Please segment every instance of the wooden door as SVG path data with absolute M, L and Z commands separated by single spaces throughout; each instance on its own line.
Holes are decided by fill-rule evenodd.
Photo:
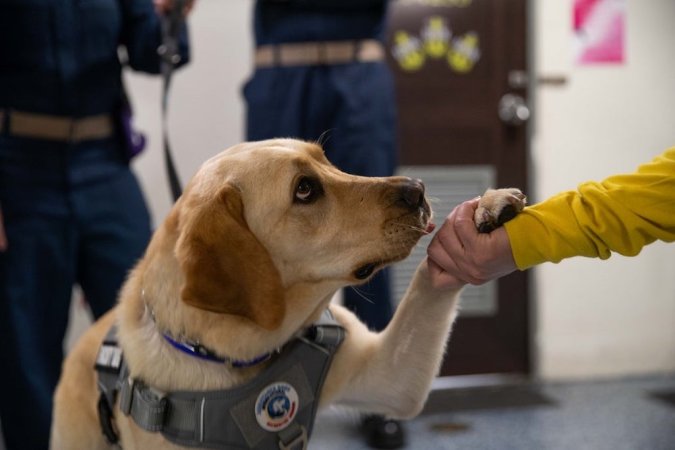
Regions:
M 401 172 L 422 178 L 436 199 L 437 223 L 459 202 L 480 194 L 485 187 L 518 187 L 527 192 L 527 120 L 530 114 L 527 106 L 526 9 L 527 0 L 397 0 L 390 3 L 388 33 L 389 59 L 395 74 L 398 106 Z M 455 326 L 441 375 L 492 373 L 526 373 L 530 370 L 529 347 L 527 277 L 525 273 L 515 273 L 489 285 L 467 289 L 463 301 L 463 312 Z M 405 285 L 408 268 L 394 268 L 398 284 Z M 416 251 L 418 259 L 424 256 L 426 246 Z

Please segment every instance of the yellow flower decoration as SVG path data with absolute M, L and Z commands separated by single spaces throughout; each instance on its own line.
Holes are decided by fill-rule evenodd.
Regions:
M 396 31 L 394 38 L 394 42 L 393 55 L 403 70 L 410 71 L 414 71 L 419 70 L 424 64 L 426 58 L 419 39 L 410 35 L 404 31 Z
M 437 59 L 444 57 L 448 50 L 451 33 L 443 17 L 439 16 L 433 16 L 428 19 L 426 25 L 422 28 L 421 34 L 426 52 L 431 57 Z
M 469 32 L 463 36 L 452 39 L 452 46 L 448 53 L 448 63 L 452 69 L 459 73 L 467 73 L 471 71 L 480 58 L 481 54 L 479 47 L 479 37 L 477 33 L 473 32 Z

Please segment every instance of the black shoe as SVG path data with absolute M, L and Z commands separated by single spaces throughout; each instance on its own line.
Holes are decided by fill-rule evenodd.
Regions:
M 391 419 L 387 419 L 382 416 L 376 415 L 371 415 L 363 417 L 361 425 L 361 429 L 365 436 L 366 442 L 370 447 L 380 449 L 395 449 L 402 448 L 405 444 L 405 433 L 401 422 Z

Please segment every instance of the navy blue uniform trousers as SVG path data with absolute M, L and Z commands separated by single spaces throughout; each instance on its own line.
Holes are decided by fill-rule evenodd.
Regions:
M 118 143 L 113 139 L 70 144 L 0 136 L 0 198 L 8 242 L 8 250 L 0 253 L 0 359 L 0 414 L 5 439 L 9 449 L 47 449 L 50 428 L 53 391 L 58 381 L 63 355 L 62 349 L 73 285 L 80 285 L 95 317 L 99 317 L 115 304 L 117 293 L 129 269 L 142 254 L 150 237 L 150 220 L 138 183 L 120 152 Z
M 250 141 L 279 137 L 291 137 L 321 142 L 330 161 L 344 172 L 364 176 L 392 176 L 397 164 L 397 151 L 395 139 L 395 99 L 392 75 L 384 62 L 370 62 L 322 66 L 278 67 L 258 69 L 244 87 L 244 93 L 247 103 L 247 137 Z M 386 269 L 376 274 L 367 284 L 344 290 L 344 304 L 360 317 L 371 329 L 380 330 L 386 326 L 392 315 L 390 271 Z

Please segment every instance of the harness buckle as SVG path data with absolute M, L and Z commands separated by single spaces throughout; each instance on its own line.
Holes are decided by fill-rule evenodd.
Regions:
M 102 346 L 100 347 L 95 364 L 95 369 L 106 372 L 116 374 L 120 372 L 122 361 L 122 349 L 118 347 L 115 343 L 104 342 Z
M 130 377 L 128 377 L 122 384 L 120 391 L 120 397 L 119 408 L 126 416 L 130 415 L 138 426 L 148 431 L 161 431 L 164 425 L 165 416 L 168 406 L 168 401 L 164 393 Z

